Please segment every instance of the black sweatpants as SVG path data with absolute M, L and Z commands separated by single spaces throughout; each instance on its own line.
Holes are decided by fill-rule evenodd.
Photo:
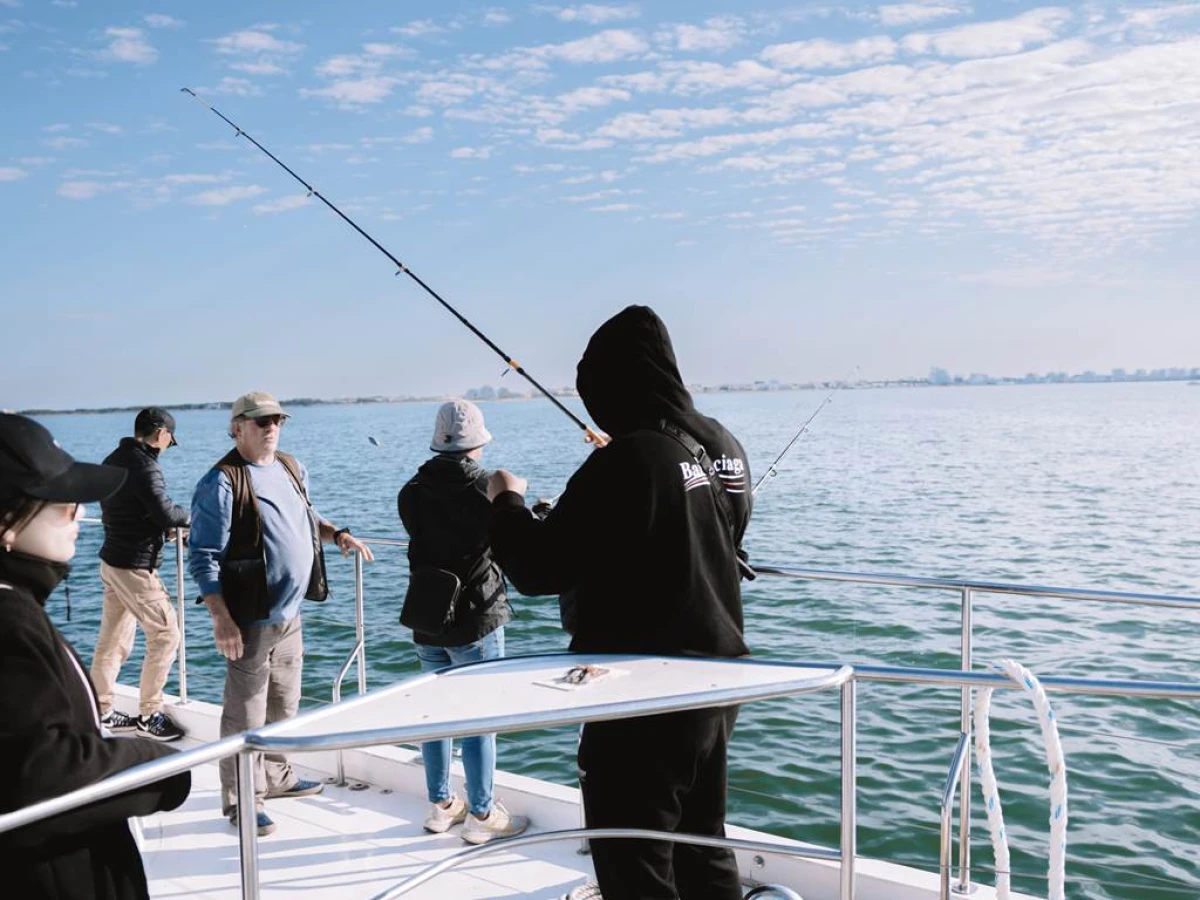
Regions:
M 726 808 L 727 745 L 738 713 L 735 707 L 585 724 L 579 748 L 579 762 L 587 827 L 628 827 L 723 837 Z M 658 841 L 611 839 L 591 841 L 593 861 L 603 900 L 741 900 L 742 894 L 733 851 Z

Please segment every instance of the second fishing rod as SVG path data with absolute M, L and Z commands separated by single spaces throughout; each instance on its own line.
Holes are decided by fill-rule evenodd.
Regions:
M 520 375 L 583 431 L 587 440 L 601 447 L 608 440 L 589 426 L 535 379 L 514 359 L 366 231 L 315 188 L 238 125 L 200 97 L 192 89 L 184 87 L 180 90 L 216 115 L 236 131 L 237 136 L 245 138 L 306 189 L 308 196 L 317 198 L 387 258 L 396 268 L 396 275 L 405 274 L 448 311 L 503 360 L 507 366 Z

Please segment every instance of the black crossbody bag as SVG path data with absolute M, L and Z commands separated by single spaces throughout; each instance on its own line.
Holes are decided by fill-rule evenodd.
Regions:
M 736 536 L 734 508 L 725 487 L 705 449 L 692 435 L 670 421 L 663 419 L 658 422 L 658 429 L 681 444 L 693 458 L 705 474 L 711 486 L 729 538 L 734 550 L 741 576 L 746 580 L 754 580 L 758 575 L 749 564 Z
M 437 635 L 449 630 L 455 623 L 459 600 L 465 587 L 474 583 L 491 564 L 490 555 L 485 551 L 471 566 L 465 579 L 460 579 L 456 572 L 432 566 L 413 566 L 410 571 L 409 582 L 399 619 L 402 625 L 422 634 Z

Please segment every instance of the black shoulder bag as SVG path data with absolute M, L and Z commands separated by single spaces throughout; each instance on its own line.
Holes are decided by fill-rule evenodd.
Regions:
M 735 527 L 735 513 L 730 499 L 723 483 L 705 449 L 692 435 L 673 423 L 665 419 L 659 421 L 658 426 L 660 431 L 680 443 L 693 458 L 705 474 L 711 486 L 729 538 L 734 550 L 741 576 L 746 580 L 753 580 L 758 576 L 750 565 L 737 539 Z

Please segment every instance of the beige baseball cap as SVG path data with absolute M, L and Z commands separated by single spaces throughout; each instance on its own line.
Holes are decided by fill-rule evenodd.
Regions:
M 232 407 L 231 418 L 236 419 L 240 417 L 251 418 L 270 415 L 281 415 L 285 417 L 290 416 L 282 408 L 277 400 L 272 394 L 264 392 L 250 392 L 235 400 Z

